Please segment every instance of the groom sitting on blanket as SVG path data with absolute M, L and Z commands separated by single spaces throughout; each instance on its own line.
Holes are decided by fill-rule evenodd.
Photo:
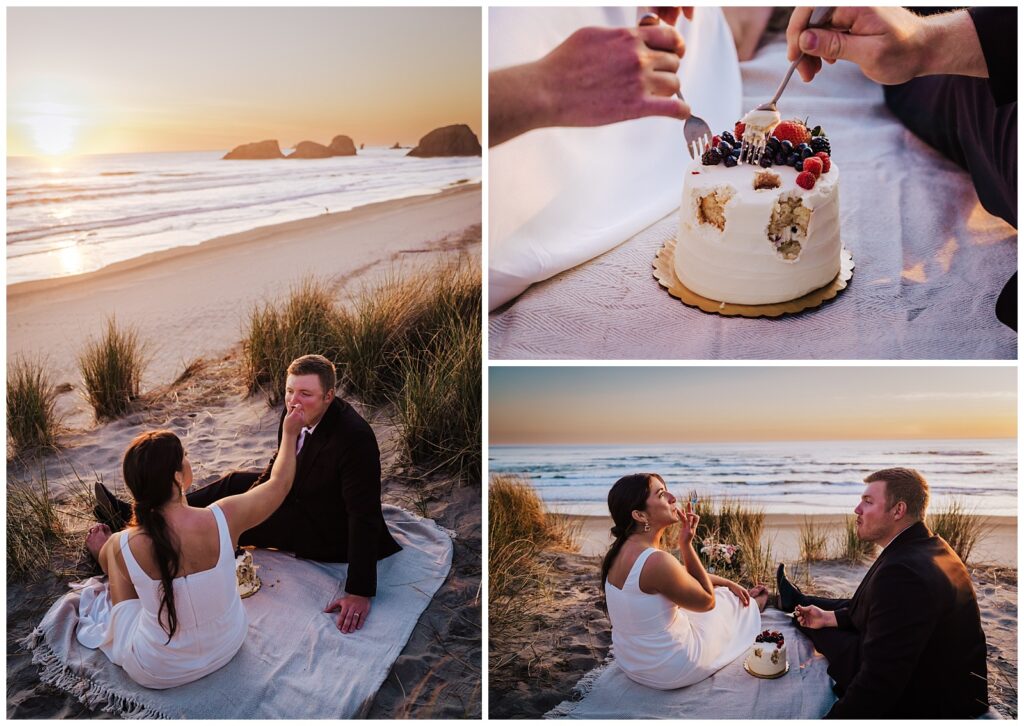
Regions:
M 298 437 L 297 466 L 293 487 L 280 508 L 261 524 L 241 534 L 238 544 L 289 551 L 300 557 L 327 562 L 349 563 L 344 595 L 328 604 L 324 612 L 338 611 L 337 628 L 344 634 L 362 628 L 370 610 L 371 599 L 376 593 L 376 562 L 402 549 L 388 532 L 381 510 L 380 454 L 372 427 L 346 402 L 335 396 L 336 374 L 333 364 L 321 355 L 304 355 L 288 366 L 284 400 L 286 411 L 297 405 L 304 411 L 307 424 Z M 262 473 L 237 471 L 186 495 L 190 506 L 204 507 L 224 497 L 239 494 L 268 480 L 273 459 Z M 114 530 L 121 528 L 131 517 L 131 505 L 115 498 L 100 482 L 96 484 L 97 516 Z
M 923 521 L 929 497 L 928 486 L 921 474 L 910 468 L 892 468 L 876 472 L 865 479 L 867 486 L 855 511 L 858 537 L 883 548 L 851 599 L 831 599 L 806 596 L 787 580 L 783 564 L 777 573 L 780 610 L 795 611 L 798 623 L 818 651 L 826 657 L 839 699 L 826 716 L 832 718 L 962 718 L 978 716 L 987 710 L 986 645 L 974 588 L 963 562 L 943 539 L 931 533 Z

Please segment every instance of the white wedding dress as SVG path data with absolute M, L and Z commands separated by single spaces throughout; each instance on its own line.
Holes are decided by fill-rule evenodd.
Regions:
M 606 581 L 605 592 L 612 633 L 615 660 L 629 678 L 643 685 L 660 690 L 674 689 L 694 684 L 708 677 L 746 652 L 761 628 L 760 612 L 754 599 L 746 607 L 725 587 L 715 587 L 715 608 L 709 612 L 699 613 L 682 609 L 661 595 L 643 593 L 639 587 L 640 575 L 649 556 L 658 550 L 652 547 L 642 552 L 633 565 L 621 589 Z
M 127 531 L 116 534 L 130 578 L 139 597 L 111 605 L 106 580 L 94 578 L 81 594 L 77 639 L 85 648 L 98 648 L 115 664 L 121 666 L 134 681 L 147 688 L 165 689 L 194 681 L 226 665 L 243 645 L 249 624 L 237 588 L 234 552 L 226 519 L 217 504 L 209 506 L 214 515 L 218 531 L 220 551 L 216 565 L 211 569 L 173 579 L 174 599 L 178 622 L 175 634 L 170 640 L 158 620 L 162 584 L 148 576 L 132 555 Z

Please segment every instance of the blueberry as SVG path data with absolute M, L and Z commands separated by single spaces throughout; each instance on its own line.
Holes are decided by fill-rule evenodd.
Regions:
M 736 145 L 736 140 L 733 134 L 729 131 L 725 131 L 720 135 L 722 140 L 732 145 Z
M 773 162 L 769 155 L 765 154 L 760 159 L 759 163 L 762 168 L 768 168 L 772 166 Z
M 717 147 L 720 154 L 724 157 L 731 155 L 734 147 L 724 140 Z
M 787 156 L 785 164 L 789 166 L 794 166 L 800 159 L 799 153 L 793 152 Z
M 815 152 L 809 147 L 800 152 L 802 158 L 808 158 L 814 156 Z
M 802 152 L 803 151 L 810 148 L 809 144 L 805 143 L 800 143 L 796 148 L 797 150 Z
M 780 150 L 774 154 L 773 160 L 775 165 L 785 165 L 786 161 L 786 157 L 785 153 Z
M 737 166 L 738 162 L 737 157 L 730 155 L 724 157 L 724 165 L 731 168 Z
M 781 147 L 784 152 L 788 155 L 793 151 L 793 145 L 791 141 L 787 140 L 783 140 L 781 143 Z
M 803 171 L 803 161 L 804 160 L 801 159 L 797 160 L 794 166 L 795 170 L 799 172 Z
M 722 156 L 716 148 L 706 150 L 702 156 L 702 165 L 716 165 L 722 162 Z

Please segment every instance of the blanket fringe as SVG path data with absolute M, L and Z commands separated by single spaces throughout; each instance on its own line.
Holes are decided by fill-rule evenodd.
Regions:
M 543 715 L 543 719 L 554 719 L 567 718 L 578 704 L 582 700 L 589 694 L 600 677 L 614 662 L 613 654 L 609 654 L 601 665 L 594 668 L 582 677 L 573 688 L 572 697 L 562 702 Z
M 171 716 L 115 692 L 104 686 L 76 673 L 61 661 L 55 652 L 42 640 L 42 631 L 36 629 L 32 634 L 21 641 L 32 653 L 32 663 L 40 666 L 40 680 L 74 696 L 83 704 L 92 710 L 100 710 L 124 719 L 169 719 Z

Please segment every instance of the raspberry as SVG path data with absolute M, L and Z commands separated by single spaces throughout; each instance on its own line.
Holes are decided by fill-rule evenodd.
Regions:
M 745 124 L 741 121 L 737 121 L 735 126 L 734 133 L 736 139 L 742 139 L 744 132 L 745 128 Z
M 828 173 L 831 166 L 829 153 L 822 151 L 814 155 L 821 160 L 823 166 L 822 173 Z
M 823 165 L 820 159 L 816 157 L 810 157 L 803 160 L 803 170 L 814 174 L 815 178 L 819 177 L 823 171 Z
M 788 140 L 795 146 L 811 142 L 811 136 L 806 126 L 800 120 L 790 120 L 779 123 L 771 134 L 783 141 Z
M 711 143 L 711 147 L 714 148 L 718 146 L 721 142 L 722 140 L 720 136 L 716 135 L 712 137 Z
M 801 171 L 796 178 L 796 184 L 805 189 L 810 190 L 814 187 L 816 180 L 814 174 L 808 171 Z

